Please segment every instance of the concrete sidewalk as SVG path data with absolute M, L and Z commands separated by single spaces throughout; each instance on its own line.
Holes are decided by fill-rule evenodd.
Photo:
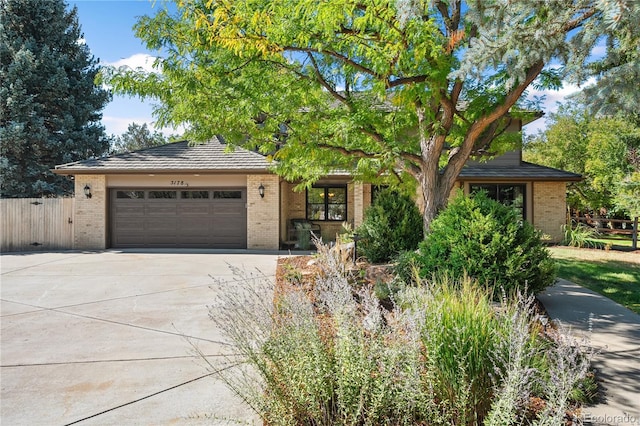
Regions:
M 593 363 L 604 390 L 604 401 L 595 406 L 584 408 L 584 423 L 593 425 L 640 426 L 640 316 L 626 308 L 599 294 L 560 278 L 556 284 L 538 295 L 538 299 L 542 302 L 551 318 L 559 321 L 571 330 L 572 334 L 579 336 L 587 336 L 595 349 L 600 351 Z
M 213 302 L 219 287 L 211 289 L 212 277 L 234 286 L 234 277 L 229 265 L 249 271 L 258 269 L 267 276 L 274 277 L 277 255 L 191 251 L 170 252 L 165 250 L 152 252 L 74 252 L 7 254 L 1 255 L 1 344 L 0 363 L 1 393 L 0 422 L 4 425 L 146 425 L 261 424 L 255 414 L 220 381 L 210 376 L 203 360 L 194 354 L 186 336 L 213 362 L 230 350 L 220 331 L 209 318 L 207 305 Z

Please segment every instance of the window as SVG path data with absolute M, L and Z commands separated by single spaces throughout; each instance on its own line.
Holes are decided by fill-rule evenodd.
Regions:
M 207 191 L 201 191 L 191 190 L 189 191 L 181 191 L 181 198 L 184 199 L 208 199 L 209 197 L 209 192 Z
M 242 197 L 242 191 L 229 191 L 217 190 L 213 192 L 213 198 L 216 199 L 241 199 Z
M 116 194 L 116 198 L 121 199 L 143 199 L 144 197 L 144 191 L 117 191 Z
M 470 184 L 470 191 L 472 194 L 482 191 L 486 192 L 489 198 L 500 202 L 505 205 L 513 207 L 520 212 L 522 219 L 526 219 L 526 210 L 525 206 L 526 194 L 526 184 Z
M 177 197 L 177 191 L 149 191 L 148 194 L 148 198 L 151 199 L 176 199 Z
M 347 190 L 346 185 L 340 186 L 323 186 L 317 185 L 307 190 L 307 219 L 319 221 L 343 221 L 347 219 Z

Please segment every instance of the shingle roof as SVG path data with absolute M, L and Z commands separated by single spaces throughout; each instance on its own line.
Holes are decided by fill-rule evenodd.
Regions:
M 519 166 L 502 166 L 498 167 L 476 166 L 465 166 L 462 170 L 459 176 L 460 180 L 482 179 L 503 180 L 507 179 L 512 180 L 538 180 L 561 181 L 579 181 L 583 179 L 581 175 L 561 170 L 522 161 Z
M 215 138 L 206 143 L 190 146 L 187 141 L 182 141 L 128 153 L 118 154 L 106 157 L 75 162 L 56 166 L 54 172 L 60 174 L 79 174 L 88 173 L 97 174 L 167 172 L 188 172 L 195 171 L 204 172 L 208 171 L 217 172 L 267 172 L 271 164 L 263 155 L 237 147 L 232 152 L 225 152 L 226 145 L 220 143 L 219 139 Z

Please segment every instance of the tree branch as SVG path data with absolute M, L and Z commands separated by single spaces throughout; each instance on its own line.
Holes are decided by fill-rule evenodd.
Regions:
M 577 28 L 582 25 L 584 21 L 585 21 L 595 14 L 598 11 L 593 7 L 588 10 L 580 16 L 573 20 L 566 23 L 563 27 L 562 31 L 565 33 Z
M 318 81 L 334 98 L 348 106 L 351 111 L 353 107 L 347 102 L 347 98 L 339 94 L 326 80 L 322 74 L 316 61 L 312 53 L 308 52 L 307 54 L 313 66 L 316 77 Z
M 369 159 L 379 158 L 380 154 L 370 153 L 360 149 L 348 149 L 344 147 L 340 146 L 336 146 L 323 143 L 319 143 L 316 147 L 334 151 L 342 154 L 346 156 L 351 156 L 359 158 L 371 158 Z
M 398 78 L 391 81 L 388 77 L 386 80 L 386 87 L 389 88 L 397 87 L 402 85 L 409 84 L 421 83 L 426 81 L 428 77 L 427 75 L 417 75 L 419 76 L 406 77 Z
M 531 66 L 527 72 L 525 79 L 506 96 L 502 104 L 498 105 L 487 114 L 475 121 L 469 129 L 459 150 L 448 158 L 449 160 L 443 172 L 443 179 L 446 181 L 452 180 L 457 177 L 472 151 L 477 140 L 488 127 L 497 120 L 504 116 L 518 100 L 522 94 L 531 83 L 540 73 L 544 66 L 544 61 L 539 61 Z
M 362 65 L 356 62 L 350 58 L 344 55 L 334 51 L 330 50 L 325 50 L 321 51 L 317 49 L 309 48 L 304 48 L 292 46 L 286 46 L 282 47 L 283 51 L 310 53 L 326 54 L 335 58 L 341 61 L 359 71 L 372 76 L 381 80 L 385 78 L 385 77 Z

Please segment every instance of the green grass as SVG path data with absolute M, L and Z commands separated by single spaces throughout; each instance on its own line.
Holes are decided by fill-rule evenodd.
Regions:
M 599 293 L 630 309 L 636 313 L 640 313 L 640 262 L 625 258 L 616 259 L 612 253 L 601 250 L 589 250 L 569 249 L 558 247 L 553 247 L 551 252 L 558 265 L 558 276 Z M 630 253 L 626 256 L 637 256 L 640 260 L 640 255 Z
M 603 246 L 610 245 L 613 249 L 626 250 L 631 249 L 632 245 L 632 240 L 631 236 L 625 235 L 606 235 L 600 234 L 600 236 L 591 240 L 601 244 Z

